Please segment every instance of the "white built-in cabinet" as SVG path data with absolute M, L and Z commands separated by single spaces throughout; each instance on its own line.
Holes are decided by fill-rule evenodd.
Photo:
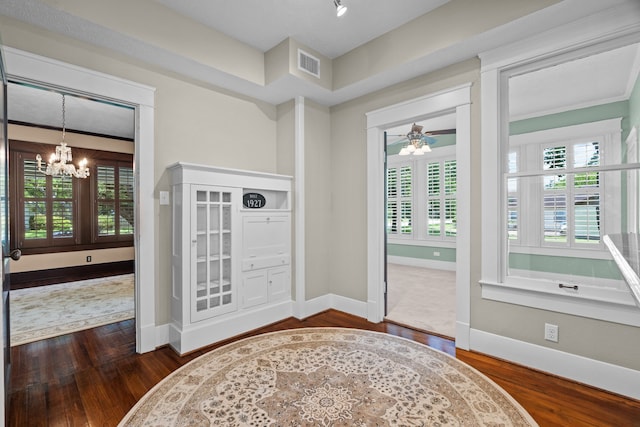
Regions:
M 172 198 L 172 276 L 170 344 L 178 353 L 183 354 L 207 345 L 288 317 L 292 314 L 291 291 L 291 177 L 280 175 L 221 168 L 180 162 L 168 167 Z

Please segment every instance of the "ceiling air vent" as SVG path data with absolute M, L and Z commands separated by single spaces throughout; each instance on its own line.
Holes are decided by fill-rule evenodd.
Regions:
M 298 69 L 306 72 L 320 79 L 320 63 L 319 59 L 307 53 L 300 49 L 298 49 Z

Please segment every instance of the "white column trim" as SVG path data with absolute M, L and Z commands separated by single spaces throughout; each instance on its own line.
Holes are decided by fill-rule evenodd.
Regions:
M 293 306 L 293 315 L 299 319 L 306 317 L 305 303 L 306 295 L 306 284 L 305 277 L 306 273 L 305 262 L 306 253 L 305 248 L 305 138 L 305 97 L 299 96 L 294 99 L 294 194 L 295 205 L 294 216 L 295 240 L 295 302 Z
M 470 210 L 471 202 L 471 106 L 469 102 L 456 107 L 456 144 L 457 180 L 456 198 L 458 207 L 456 243 L 456 347 L 465 349 L 469 349 L 469 337 L 471 301 L 470 291 L 471 281 L 471 249 L 470 245 L 471 227 L 471 214 Z
M 141 353 L 153 350 L 157 347 L 155 322 L 156 314 L 155 306 L 156 294 L 156 259 L 158 255 L 156 243 L 157 221 L 157 205 L 154 193 L 155 174 L 154 169 L 154 107 L 155 89 L 138 83 L 37 55 L 11 48 L 4 48 L 8 75 L 12 78 L 25 80 L 74 92 L 117 101 L 136 107 L 136 120 L 134 166 L 136 187 L 134 198 L 136 210 L 136 233 L 134 239 L 136 257 L 135 261 L 136 351 Z

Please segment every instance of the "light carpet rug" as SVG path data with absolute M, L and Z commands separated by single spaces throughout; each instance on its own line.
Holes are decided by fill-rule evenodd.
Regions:
M 404 325 L 449 337 L 455 338 L 456 320 L 456 271 L 451 271 L 432 269 L 388 263 L 387 268 L 388 290 L 386 319 Z
M 16 290 L 10 292 L 10 312 L 11 346 L 19 345 L 133 318 L 134 314 L 134 274 L 123 275 Z
M 342 328 L 306 328 L 264 334 L 234 342 L 214 350 L 188 363 L 167 377 L 146 394 L 122 420 L 119 426 L 408 426 L 536 426 L 535 421 L 510 395 L 474 368 L 444 353 L 416 342 L 382 333 Z

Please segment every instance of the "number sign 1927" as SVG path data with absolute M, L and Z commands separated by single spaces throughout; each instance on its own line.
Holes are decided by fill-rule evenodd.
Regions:
M 264 207 L 266 203 L 266 199 L 262 194 L 258 193 L 247 193 L 243 195 L 243 204 L 245 208 L 254 209 L 258 209 Z

